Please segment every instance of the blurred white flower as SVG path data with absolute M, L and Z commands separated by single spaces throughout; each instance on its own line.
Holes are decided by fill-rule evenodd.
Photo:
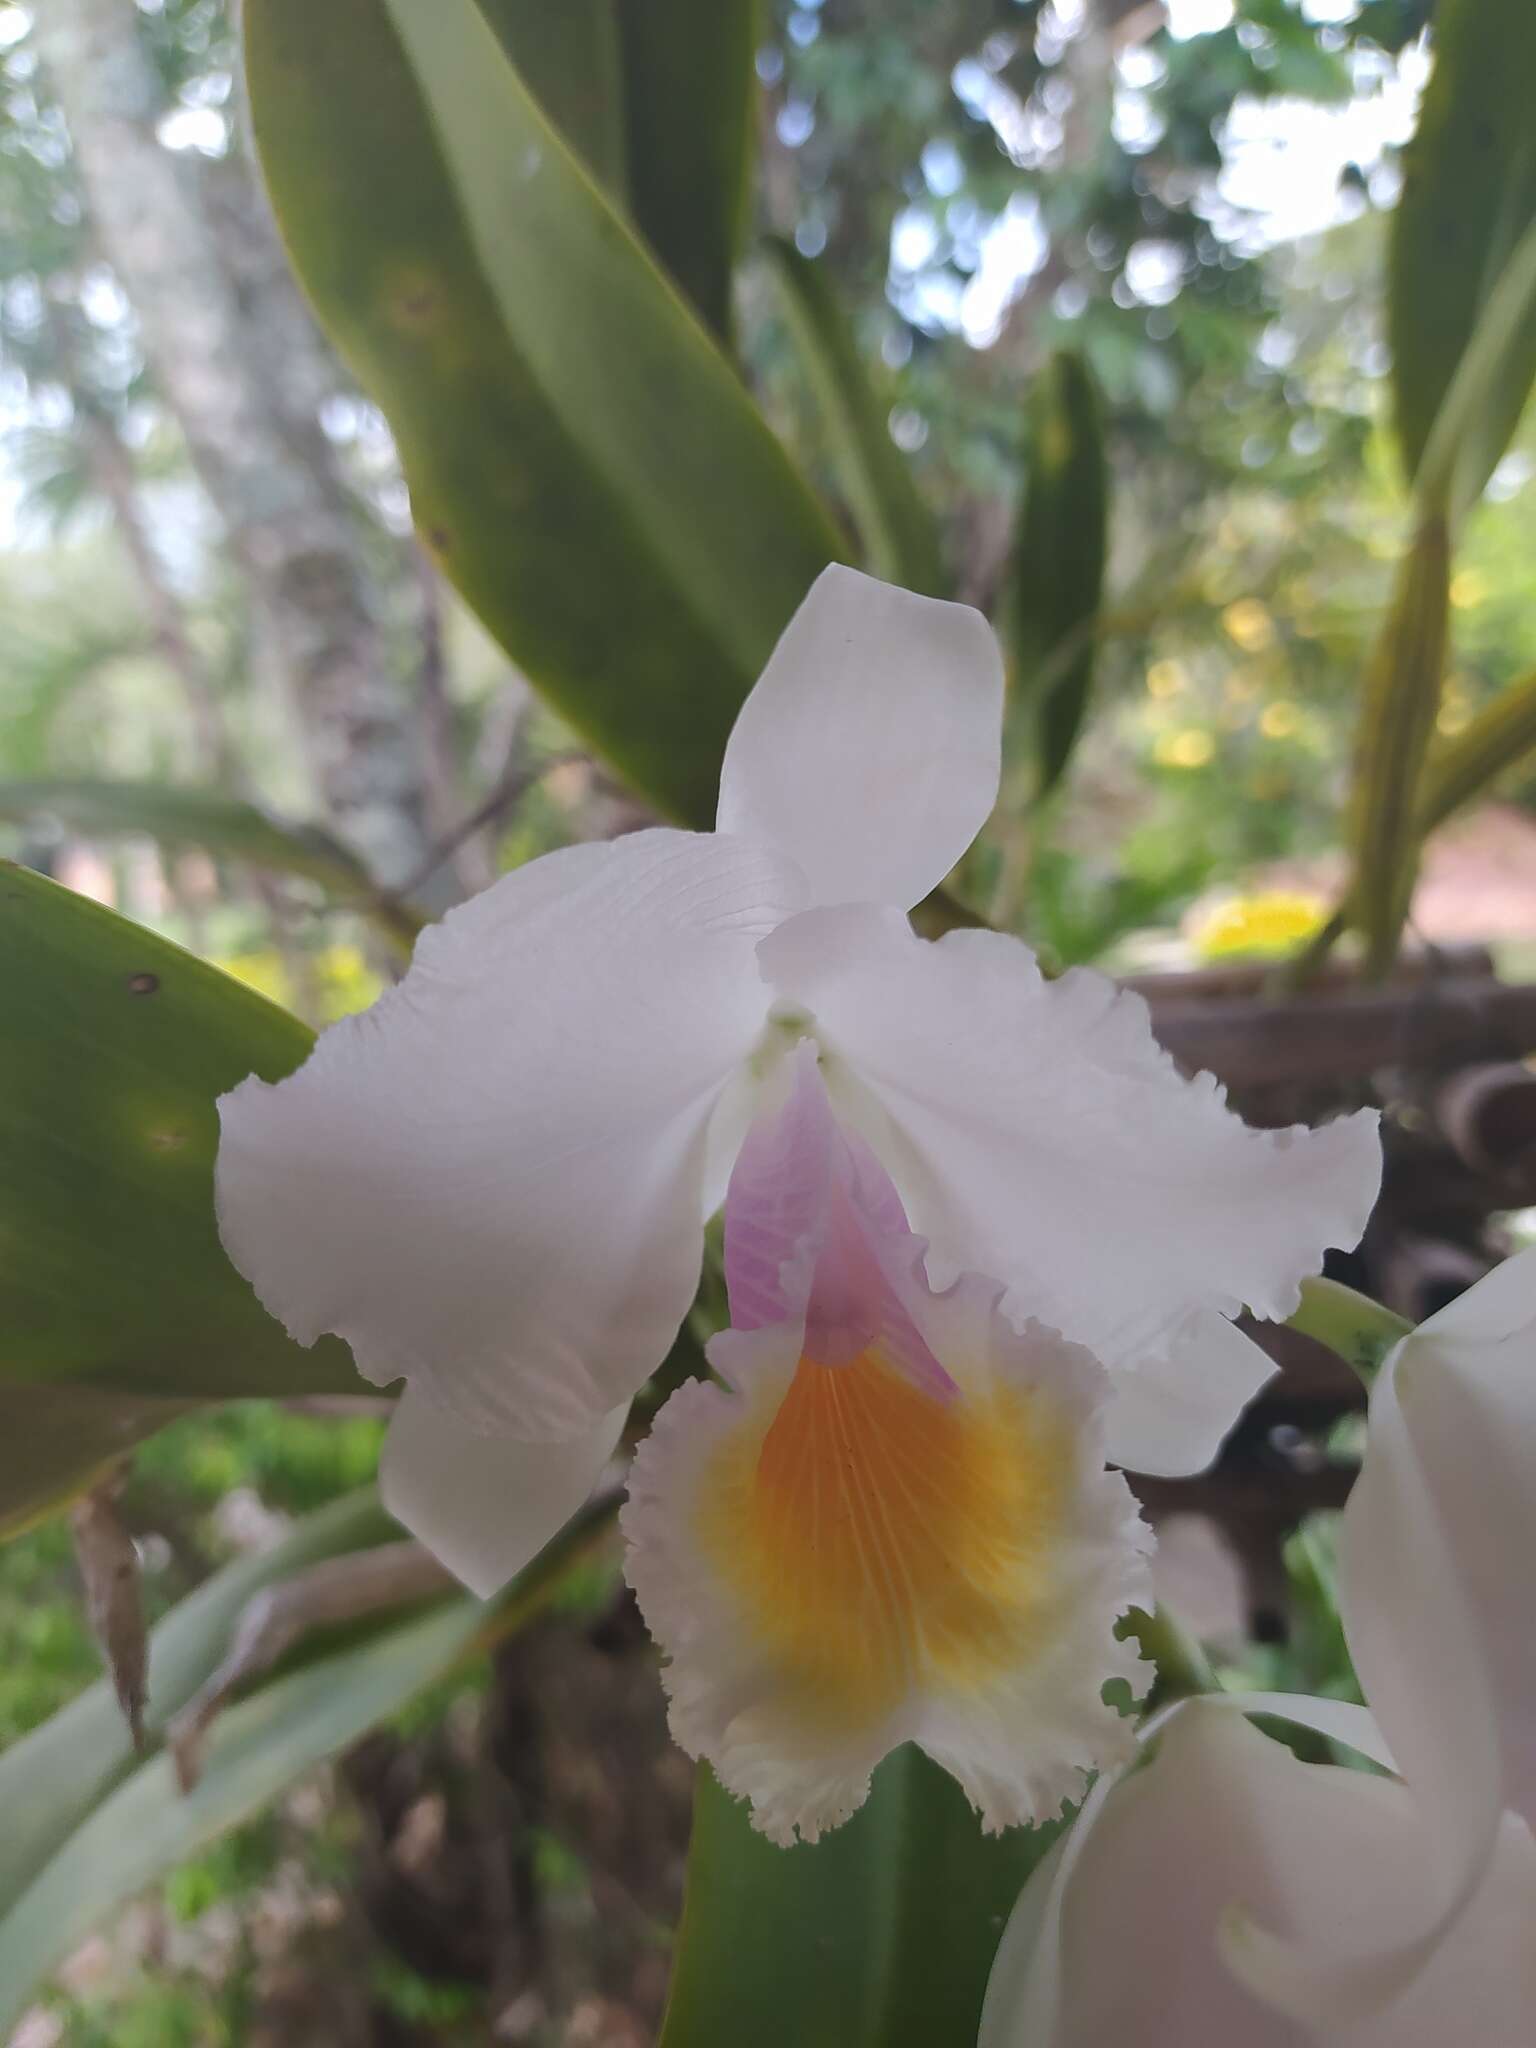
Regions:
M 935 1280 L 969 1266 L 994 1274 L 1027 1313 L 1094 1351 L 1116 1379 L 1107 1446 L 1113 1461 L 1161 1473 L 1199 1469 L 1272 1368 L 1227 1319 L 1242 1307 L 1284 1317 L 1326 1246 L 1356 1241 L 1378 1186 L 1375 1118 L 1365 1112 L 1314 1132 L 1248 1130 L 1209 1075 L 1185 1081 L 1153 1041 L 1144 1002 L 1083 969 L 1048 983 L 1020 942 L 985 931 L 918 940 L 905 912 L 947 874 L 985 820 L 998 788 L 1003 680 L 998 646 L 980 614 L 830 568 L 811 589 L 738 717 L 724 760 L 717 833 L 656 830 L 559 851 L 515 871 L 421 937 L 410 973 L 370 1011 L 326 1030 L 306 1066 L 274 1087 L 253 1076 L 222 1100 L 218 1217 L 229 1255 L 299 1342 L 335 1331 L 370 1379 L 408 1381 L 383 1469 L 387 1501 L 472 1586 L 489 1591 L 534 1552 L 591 1483 L 615 1443 L 625 1405 L 666 1353 L 699 1279 L 703 1219 L 716 1208 L 760 1091 L 802 1036 L 813 1040 L 836 1115 L 871 1144 L 932 1251 Z
M 1124 2035 L 1146 2048 L 1231 2040 L 1250 2048 L 1448 2048 L 1530 2048 L 1536 1998 L 1536 1632 L 1530 1625 L 1530 1560 L 1536 1549 L 1536 1251 L 1508 1261 L 1394 1348 L 1372 1393 L 1367 1456 L 1343 1518 L 1339 1590 L 1349 1648 L 1371 1710 L 1287 1695 L 1210 1697 L 1182 1705 L 1158 1728 L 1158 1752 L 1148 1768 L 1096 1786 L 1073 1830 L 1028 1884 L 997 1958 L 981 2039 L 986 2048 L 1083 2048 Z M 1391 1777 L 1301 1762 L 1242 1718 L 1260 1708 L 1341 1740 L 1394 1771 Z

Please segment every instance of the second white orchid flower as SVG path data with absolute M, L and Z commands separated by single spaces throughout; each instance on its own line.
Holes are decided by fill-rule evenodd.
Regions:
M 1396 1347 L 1371 1393 L 1368 1449 L 1340 1530 L 1340 1596 L 1349 1648 L 1369 1708 L 1287 1695 L 1214 1695 L 1179 1706 L 1162 1726 L 1155 1760 L 1119 1782 L 1100 1780 L 1073 1829 L 1029 1883 L 1005 1938 L 988 1996 L 981 2048 L 1085 2048 L 1122 2037 L 1155 2048 L 1228 2041 L 1256 2048 L 1530 2048 L 1536 1994 L 1536 1634 L 1529 1625 L 1529 1579 L 1536 1525 L 1536 1250 L 1500 1267 Z M 1302 1762 L 1243 1718 L 1259 1709 L 1333 1736 L 1394 1771 L 1391 1777 Z
M 981 615 L 829 568 L 806 597 L 740 715 L 725 756 L 716 834 L 656 830 L 557 852 L 513 872 L 422 937 L 410 973 L 368 1013 L 330 1028 L 303 1069 L 273 1086 L 252 1077 L 223 1100 L 217 1200 L 225 1246 L 297 1340 L 340 1334 L 368 1378 L 407 1381 L 384 1461 L 385 1499 L 472 1587 L 488 1592 L 524 1563 L 585 1494 L 613 1447 L 629 1400 L 666 1354 L 699 1280 L 703 1221 L 720 1203 L 733 1158 L 779 1063 L 803 1037 L 813 1041 L 835 1116 L 873 1149 L 930 1249 L 935 1284 L 966 1267 L 992 1273 L 1026 1313 L 1094 1352 L 1112 1374 L 1107 1453 L 1130 1468 L 1174 1474 L 1202 1467 L 1271 1366 L 1228 1320 L 1241 1308 L 1284 1317 L 1327 1246 L 1357 1240 L 1378 1186 L 1375 1120 L 1364 1112 L 1319 1130 L 1253 1131 L 1230 1113 L 1210 1076 L 1183 1079 L 1153 1039 L 1144 1002 L 1082 969 L 1047 982 L 1021 942 L 982 931 L 918 940 L 905 913 L 946 874 L 985 820 L 998 790 L 1003 679 L 997 644 Z

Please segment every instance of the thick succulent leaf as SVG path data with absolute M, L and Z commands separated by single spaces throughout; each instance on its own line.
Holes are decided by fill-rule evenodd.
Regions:
M 1101 600 L 1107 543 L 1108 470 L 1099 397 L 1084 358 L 1063 350 L 1040 370 L 1029 393 L 1026 424 L 1028 473 L 1018 521 L 1002 623 L 1017 699 L 1034 715 L 1041 790 L 1051 789 L 1066 769 L 1087 711 L 1096 655 L 1095 628 Z
M 1355 869 L 1350 899 L 1351 914 L 1365 940 L 1369 970 L 1378 975 L 1390 968 L 1409 907 L 1420 839 L 1418 792 L 1420 775 L 1434 731 L 1444 672 L 1448 610 L 1449 552 L 1445 522 L 1438 516 L 1425 522 L 1401 564 L 1392 603 L 1365 678 L 1352 800 L 1351 838 Z
M 709 823 L 723 743 L 740 702 L 815 574 L 839 551 L 835 534 L 714 342 L 545 117 L 473 0 L 327 0 L 251 0 L 244 13 L 248 72 L 258 144 L 290 253 L 330 332 L 390 419 L 406 465 L 420 531 L 449 576 L 534 682 L 640 789 L 687 823 Z
M 620 211 L 628 205 L 623 73 L 615 0 L 562 0 L 554 7 L 545 0 L 477 0 L 478 7 L 543 111 Z
M 357 906 L 375 917 L 391 939 L 407 948 L 423 920 L 406 906 L 383 897 L 362 863 L 321 826 L 279 819 L 258 806 L 210 792 L 164 784 L 65 779 L 0 782 L 0 818 L 25 822 L 50 816 L 69 828 L 98 838 L 141 833 L 170 848 L 199 847 L 214 856 L 314 882 L 337 902 Z
M 817 404 L 837 482 L 864 548 L 867 568 L 877 576 L 927 595 L 947 594 L 936 523 L 888 429 L 888 408 L 860 357 L 851 330 L 822 267 L 805 258 L 788 242 L 774 237 L 766 246 L 803 373 Z
M 1404 156 L 1404 188 L 1392 220 L 1388 315 L 1397 431 L 1409 477 L 1418 472 L 1439 411 L 1497 280 L 1536 213 L 1536 151 L 1531 142 L 1531 107 L 1536 97 L 1536 13 L 1527 0 L 1441 0 L 1434 13 L 1434 63 L 1415 136 Z M 1488 422 L 1478 430 L 1479 460 L 1487 463 L 1471 494 L 1479 491 L 1521 409 L 1509 377 L 1523 375 L 1527 388 L 1536 360 L 1530 343 L 1507 358 L 1511 369 L 1487 390 Z
M 683 1917 L 660 2048 L 783 2048 L 925 2048 L 974 2040 L 988 1974 L 1003 1925 L 1028 1874 L 1059 1833 L 1059 1826 L 985 1836 L 954 1782 L 921 1753 L 907 1747 L 881 1765 L 866 1804 L 850 1821 L 812 1846 L 778 1849 L 750 1827 L 745 1806 L 726 1796 L 707 1769 L 699 1770 Z
M 1475 716 L 1464 730 L 1432 751 L 1425 766 L 1419 793 L 1419 832 L 1426 835 L 1459 807 L 1487 789 L 1500 775 L 1524 762 L 1536 746 L 1536 676 L 1536 671 L 1507 686 Z
M 754 64 L 759 10 L 754 0 L 613 0 L 622 50 L 630 207 L 635 224 L 706 324 L 726 341 L 731 334 L 732 276 L 749 214 L 756 89 Z
M 1536 223 L 1526 228 L 1486 299 L 1476 327 L 1460 359 L 1437 414 L 1414 480 L 1421 511 L 1442 508 L 1453 527 L 1473 508 L 1514 433 L 1536 375 Z
M 42 1870 L 125 1775 L 138 1767 L 126 1724 L 109 1682 L 104 1679 L 0 1754 L 0 1808 L 7 1824 L 0 1834 L 0 1926 Z M 224 1657 L 236 1624 L 249 1601 L 261 1590 L 326 1559 L 399 1538 L 371 1486 L 309 1515 L 272 1547 L 224 1567 L 178 1604 L 151 1633 L 145 1730 L 150 1747 Z
M 0 864 L 0 1158 L 0 1242 L 0 1417 L 26 1424 L 29 1434 L 0 1460 L 0 1528 L 53 1503 L 187 1402 L 253 1395 L 363 1391 L 345 1347 L 330 1339 L 307 1351 L 290 1341 L 225 1258 L 214 1219 L 212 1169 L 217 1137 L 215 1098 L 252 1071 L 277 1080 L 303 1061 L 312 1041 L 307 1027 L 233 980 L 141 928 L 27 870 Z
M 620 0 L 475 0 L 541 107 L 645 241 L 708 327 L 727 342 L 731 333 L 732 276 L 748 214 L 753 139 L 756 0 L 648 0 L 642 9 Z
M 104 1477 L 125 1451 L 199 1405 L 196 1401 L 65 1383 L 4 1384 L 7 1362 L 0 1356 L 0 1541 L 6 1541 L 65 1505 L 98 1477 Z
M 98 1923 L 229 1828 L 256 1813 L 291 1782 L 405 1705 L 468 1651 L 484 1621 L 480 1603 L 461 1597 L 389 1632 L 305 1666 L 229 1710 L 211 1732 L 203 1775 L 189 1793 L 178 1790 L 171 1758 L 164 1752 L 134 1772 L 79 1825 L 0 1920 L 0 2028 L 15 2023 L 39 1982 L 62 1962 Z

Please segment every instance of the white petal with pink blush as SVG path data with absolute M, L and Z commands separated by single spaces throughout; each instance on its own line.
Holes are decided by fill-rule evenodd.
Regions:
M 1049 1818 L 1082 1792 L 1087 1775 L 1129 1754 L 1132 1724 L 1102 1694 L 1111 1679 L 1139 1693 L 1152 1674 L 1113 1632 L 1129 1606 L 1149 1603 L 1148 1533 L 1123 1478 L 1104 1469 L 1102 1428 L 1109 1381 L 1092 1356 L 1039 1325 L 1014 1326 L 998 1307 L 1000 1288 L 971 1274 L 935 1293 L 889 1175 L 832 1114 L 812 1048 L 804 1044 L 789 1065 L 787 1097 L 754 1124 L 732 1177 L 724 1219 L 733 1326 L 709 1347 L 721 1384 L 689 1383 L 670 1398 L 636 1457 L 624 1520 L 628 1573 L 663 1654 L 674 1736 L 752 1806 L 754 1822 L 776 1840 L 815 1839 L 863 1802 L 874 1766 L 899 1743 L 915 1741 L 956 1778 L 989 1829 Z
M 725 756 L 717 833 L 658 830 L 554 853 L 513 872 L 423 936 L 407 977 L 368 1013 L 327 1029 L 305 1067 L 274 1086 L 252 1076 L 222 1100 L 217 1213 L 230 1257 L 298 1340 L 338 1333 L 370 1379 L 398 1380 L 457 1425 L 520 1443 L 572 1444 L 571 1471 L 593 1464 L 607 1420 L 662 1362 L 698 1285 L 704 1219 L 717 1206 L 741 1139 L 794 1044 L 814 1040 L 840 1117 L 864 1135 L 943 1272 L 986 1269 L 1007 1289 L 1010 1313 L 1047 1323 L 1102 1358 L 1128 1398 L 1109 1409 L 1110 1453 L 1130 1466 L 1170 1473 L 1204 1466 L 1269 1367 L 1228 1320 L 1243 1306 L 1283 1316 L 1327 1247 L 1357 1240 L 1380 1173 L 1374 1118 L 1360 1114 L 1319 1130 L 1249 1131 L 1208 1076 L 1185 1081 L 1155 1045 L 1144 1004 L 1086 971 L 1047 983 L 1020 941 L 976 933 L 919 941 L 905 912 L 942 879 L 985 821 L 997 793 L 1004 677 L 996 641 L 979 614 L 832 567 L 815 583 L 742 710 Z M 413 1522 L 431 1461 L 416 1443 L 393 1495 Z M 514 1518 L 517 1552 L 533 1525 Z

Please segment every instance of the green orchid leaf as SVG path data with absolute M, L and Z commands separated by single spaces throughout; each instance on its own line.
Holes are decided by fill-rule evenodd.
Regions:
M 1018 703 L 1033 711 L 1041 793 L 1053 788 L 1066 769 L 1087 714 L 1095 666 L 1096 633 L 1106 561 L 1109 481 L 1100 401 L 1085 359 L 1065 350 L 1052 357 L 1032 384 L 1026 411 L 1027 474 L 1001 623 Z
M 607 1541 L 617 1502 L 611 1495 L 591 1501 L 493 1601 L 480 1603 L 448 1585 L 371 1620 L 332 1621 L 299 1641 L 275 1666 L 252 1672 L 240 1703 L 225 1708 L 202 1739 L 200 1775 L 190 1792 L 180 1788 L 166 1743 L 169 1726 L 223 1661 L 253 1597 L 331 1559 L 400 1541 L 371 1486 L 306 1517 L 270 1550 L 227 1566 L 165 1616 L 150 1636 L 144 1756 L 135 1755 L 109 1683 L 98 1683 L 0 1757 L 0 1789 L 8 1824 L 0 1848 L 0 2029 L 17 2016 L 39 1984 L 94 1926 L 234 1824 L 252 1815 L 295 1779 L 398 1710 L 473 1651 L 503 1640 L 547 1608 L 576 1569 Z
M 799 253 L 791 243 L 774 237 L 765 246 L 804 375 L 818 408 L 837 483 L 846 501 L 872 573 L 930 595 L 948 594 L 937 527 L 888 428 L 889 403 L 879 395 L 823 269 Z
M 879 1767 L 866 1805 L 848 1822 L 816 1844 L 780 1849 L 751 1829 L 745 1806 L 727 1797 L 707 1768 L 699 1773 L 682 1925 L 660 2048 L 784 2048 L 926 2048 L 974 2041 L 986 1982 L 1007 1915 L 1028 1875 L 1059 1833 L 1061 1824 L 986 1837 L 955 1783 L 922 1753 L 906 1747 Z
M 1453 529 L 1475 505 L 1513 435 L 1536 376 L 1536 224 L 1534 220 L 1521 238 L 1488 295 L 1476 327 L 1456 367 L 1432 427 L 1413 483 L 1421 510 L 1442 509 Z
M 620 211 L 628 209 L 623 69 L 615 0 L 562 0 L 554 7 L 545 0 L 477 0 L 478 8 L 542 110 Z
M 639 8 L 627 0 L 614 0 L 623 61 L 629 193 L 632 218 L 654 252 L 709 328 L 728 344 L 732 329 L 732 280 L 749 216 L 754 155 L 758 8 L 754 0 L 648 0 Z
M 1421 834 L 1418 800 L 1419 779 L 1435 727 L 1444 673 L 1448 612 L 1449 550 L 1445 521 L 1437 516 L 1425 522 L 1402 562 L 1391 606 L 1365 677 L 1352 800 L 1351 836 L 1354 870 L 1349 902 L 1350 915 L 1365 939 L 1368 971 L 1380 977 L 1394 960 L 1411 898 Z
M 355 906 L 370 915 L 394 944 L 406 950 L 424 921 L 408 907 L 384 896 L 359 860 L 321 826 L 282 820 L 255 805 L 204 791 L 163 784 L 67 779 L 0 782 L 0 818 L 26 822 L 45 816 L 92 837 L 145 834 L 168 848 L 197 847 L 214 856 L 315 883 L 337 903 Z
M 712 331 L 729 344 L 732 324 L 732 278 L 749 212 L 757 29 L 755 0 L 647 0 L 643 10 L 623 0 L 520 0 L 476 0 L 536 101 Z
M 1536 747 L 1536 676 L 1535 672 L 1509 685 L 1483 707 L 1462 732 L 1438 745 L 1427 758 L 1419 791 L 1419 832 L 1426 835 L 1467 802 L 1486 791 L 1501 775 L 1526 761 Z
M 1388 285 L 1388 333 L 1392 352 L 1395 419 L 1406 471 L 1415 481 L 1426 458 L 1436 421 L 1502 274 L 1536 215 L 1536 142 L 1530 115 L 1536 96 L 1536 11 L 1524 0 L 1441 0 L 1434 13 L 1434 60 L 1415 135 L 1404 155 L 1404 188 L 1392 222 Z M 1524 311 L 1493 357 L 1497 368 L 1483 371 L 1459 399 L 1455 441 L 1468 443 L 1456 487 L 1459 498 L 1476 498 L 1515 424 L 1536 364 L 1527 296 Z M 1447 428 L 1436 461 L 1443 466 L 1457 451 Z
M 63 1507 L 100 1478 L 104 1478 L 125 1452 L 199 1405 L 198 1401 L 65 1383 L 5 1384 L 9 1361 L 0 1358 L 0 1542 L 8 1540 Z
M 123 1777 L 139 1767 L 124 1718 L 109 1682 L 103 1679 L 0 1754 L 0 1805 L 7 1819 L 0 1841 L 0 1926 L 44 1868 Z M 270 1548 L 227 1565 L 176 1606 L 151 1632 L 145 1738 L 154 1749 L 169 1723 L 222 1661 L 245 1606 L 262 1590 L 324 1560 L 397 1539 L 400 1533 L 369 1486 L 306 1517 Z
M 276 1080 L 303 1062 L 313 1041 L 307 1026 L 167 941 L 22 868 L 0 864 L 0 1068 L 7 1080 L 0 1102 L 0 1243 L 0 1418 L 25 1424 L 29 1435 L 0 1457 L 0 1528 L 11 1529 L 87 1481 L 103 1462 L 193 1402 L 253 1395 L 364 1391 L 345 1346 L 330 1338 L 307 1350 L 290 1340 L 227 1261 L 215 1226 L 212 1171 L 217 1141 L 216 1098 L 253 1071 Z
M 474 0 L 327 0 L 251 0 L 245 10 L 247 66 L 257 141 L 289 252 L 331 335 L 390 419 L 408 472 L 419 530 L 448 575 L 537 687 L 645 793 L 685 823 L 710 822 L 724 741 L 741 701 L 815 574 L 840 551 L 835 533 L 711 337 L 543 113 Z
M 134 1771 L 81 1822 L 0 1919 L 0 2028 L 13 2024 L 39 1985 L 108 1916 L 233 1826 L 252 1816 L 292 1782 L 403 1707 L 472 1647 L 484 1617 L 480 1603 L 462 1596 L 410 1622 L 281 1677 L 223 1714 L 211 1733 L 203 1774 L 189 1793 L 179 1790 L 171 1757 L 163 1752 Z
M 1352 804 L 1352 850 L 1355 862 L 1349 912 L 1366 941 L 1366 966 L 1372 975 L 1384 975 L 1394 962 L 1411 898 L 1419 848 L 1418 776 L 1435 732 L 1446 659 L 1446 628 L 1450 587 L 1450 552 L 1444 519 L 1433 518 L 1422 525 L 1397 574 L 1397 586 L 1364 681 Z

